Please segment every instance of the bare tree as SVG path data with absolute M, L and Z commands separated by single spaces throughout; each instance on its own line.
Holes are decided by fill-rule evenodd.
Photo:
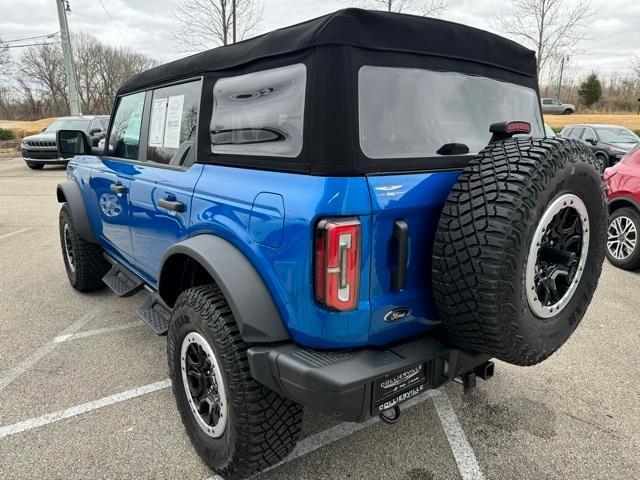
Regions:
M 515 40 L 520 41 L 536 51 L 538 62 L 538 75 L 554 58 L 577 52 L 580 43 L 587 38 L 587 25 L 594 15 L 593 4 L 591 0 L 584 0 L 574 3 L 569 3 L 565 0 L 511 0 L 511 7 L 506 9 L 495 17 L 494 22 L 497 28 Z
M 354 2 L 356 5 L 365 8 L 376 10 L 381 10 L 398 13 L 412 13 L 424 16 L 438 16 L 448 7 L 448 0 L 362 0 Z
M 125 48 L 119 48 L 105 45 L 89 34 L 79 32 L 73 39 L 77 79 L 83 112 L 90 114 L 100 114 L 109 112 L 118 87 L 133 75 L 154 66 L 156 62 L 148 57 Z M 68 113 L 67 90 L 67 78 L 62 59 L 62 50 L 57 43 L 28 47 L 18 60 L 13 77 L 14 83 L 20 89 L 20 101 L 14 104 L 15 115 L 23 117 L 36 117 L 64 115 Z
M 640 56 L 638 56 L 631 59 L 631 68 L 639 82 L 640 82 Z
M 9 63 L 9 51 L 8 47 L 4 44 L 1 37 L 0 38 L 0 68 L 2 68 Z
M 231 43 L 233 36 L 233 19 L 232 10 L 233 0 L 178 0 L 173 3 L 170 14 L 177 24 L 172 34 L 182 50 L 189 52 L 205 50 L 217 46 Z M 261 0 L 235 0 L 236 8 L 236 35 L 237 41 L 246 38 L 255 32 L 262 18 L 263 5 Z

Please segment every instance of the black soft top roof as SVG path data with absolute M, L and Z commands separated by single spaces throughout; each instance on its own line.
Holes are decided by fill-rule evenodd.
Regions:
M 203 52 L 150 69 L 131 78 L 120 88 L 118 94 L 124 94 L 156 84 L 196 75 L 211 71 L 218 71 L 241 66 L 257 60 L 284 55 L 320 46 L 339 45 L 356 47 L 377 51 L 410 53 L 463 60 L 498 68 L 529 77 L 536 77 L 536 61 L 534 52 L 514 42 L 486 31 L 447 21 L 410 15 L 349 8 L 237 43 Z

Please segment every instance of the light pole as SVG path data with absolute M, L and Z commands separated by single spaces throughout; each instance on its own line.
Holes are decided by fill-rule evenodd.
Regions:
M 68 98 L 70 111 L 71 115 L 81 115 L 81 108 L 79 92 L 77 88 L 75 68 L 72 51 L 71 42 L 68 26 L 66 12 L 69 8 L 68 1 L 64 0 L 56 0 L 59 19 L 64 63 L 68 84 Z
M 569 56 L 564 57 L 566 56 L 563 55 L 561 60 L 560 71 L 559 79 L 558 83 L 556 99 L 560 100 L 560 97 L 561 89 L 563 72 L 565 60 L 566 58 L 566 61 L 569 61 Z
M 233 33 L 233 43 L 235 44 L 237 39 L 236 34 L 236 0 L 232 0 L 232 13 Z

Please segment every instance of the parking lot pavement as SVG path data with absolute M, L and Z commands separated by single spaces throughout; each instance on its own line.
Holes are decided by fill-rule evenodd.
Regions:
M 156 336 L 134 315 L 145 294 L 122 299 L 106 291 L 88 295 L 77 294 L 68 284 L 60 254 L 57 226 L 59 206 L 55 198 L 55 184 L 66 177 L 64 168 L 30 171 L 20 159 L 0 159 L 0 431 L 0 479 L 156 478 L 204 480 L 213 476 L 194 453 L 183 430 L 166 377 L 165 338 Z M 396 426 L 388 426 L 375 419 L 364 425 L 341 423 L 312 411 L 306 411 L 303 438 L 290 459 L 255 478 L 282 479 L 391 478 L 405 480 L 450 479 L 627 479 L 640 477 L 640 390 L 637 377 L 640 366 L 640 274 L 620 271 L 607 264 L 590 310 L 572 339 L 551 359 L 536 367 L 520 368 L 497 362 L 495 377 L 464 397 L 458 383 L 415 399 Z

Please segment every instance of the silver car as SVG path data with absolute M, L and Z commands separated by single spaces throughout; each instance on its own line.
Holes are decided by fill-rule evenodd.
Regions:
M 542 114 L 561 114 L 566 115 L 574 113 L 576 109 L 574 105 L 570 104 L 561 103 L 558 99 L 554 98 L 542 98 L 541 100 Z

